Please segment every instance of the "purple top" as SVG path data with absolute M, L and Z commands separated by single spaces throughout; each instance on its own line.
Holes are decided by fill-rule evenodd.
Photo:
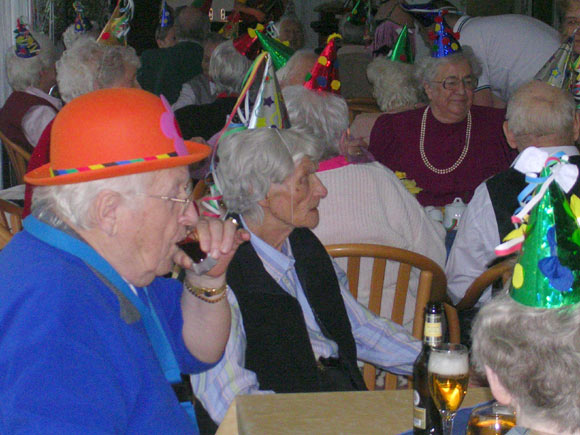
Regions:
M 469 149 L 462 163 L 452 172 L 441 175 L 430 170 L 422 160 L 419 149 L 421 121 L 425 108 L 393 114 L 385 114 L 378 118 L 371 131 L 369 150 L 377 160 L 394 171 L 404 171 L 409 179 L 413 179 L 422 190 L 417 196 L 417 200 L 423 205 L 444 206 L 459 196 L 466 203 L 470 200 L 476 187 L 489 177 L 507 169 L 517 153 L 509 147 L 502 131 L 502 125 L 505 115 L 505 110 L 478 106 L 471 106 L 472 124 Z M 459 159 L 465 144 L 467 120 L 451 124 L 445 124 L 438 121 L 429 109 L 427 119 L 424 145 L 425 155 L 433 167 L 440 169 L 449 168 Z

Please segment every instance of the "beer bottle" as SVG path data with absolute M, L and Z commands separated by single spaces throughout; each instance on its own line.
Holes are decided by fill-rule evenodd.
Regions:
M 414 406 L 413 421 L 413 434 L 442 434 L 442 423 L 440 415 L 434 403 L 429 390 L 428 379 L 428 365 L 429 355 L 433 346 L 436 346 L 442 342 L 442 304 L 429 302 L 426 306 L 425 311 L 424 336 L 423 348 L 416 360 L 413 367 L 413 379 L 414 387 L 413 402 Z

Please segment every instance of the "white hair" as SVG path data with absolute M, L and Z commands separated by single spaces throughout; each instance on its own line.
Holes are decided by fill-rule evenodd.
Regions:
M 471 47 L 464 45 L 461 51 L 456 52 L 445 57 L 435 58 L 428 56 L 423 57 L 418 60 L 415 65 L 415 77 L 420 84 L 434 80 L 438 73 L 439 68 L 445 65 L 452 64 L 457 64 L 466 61 L 470 66 L 472 75 L 478 79 L 482 71 L 480 64 L 475 55 Z
M 216 86 L 217 92 L 240 93 L 246 73 L 251 64 L 247 58 L 238 52 L 234 46 L 232 41 L 228 40 L 218 45 L 213 52 L 210 59 L 209 69 L 209 73 Z
M 531 81 L 521 86 L 511 97 L 507 106 L 506 118 L 510 131 L 516 136 L 541 136 L 555 134 L 560 136 L 562 146 L 574 143 L 573 132 L 576 108 L 574 100 L 570 93 L 540 81 Z
M 413 65 L 390 60 L 383 57 L 377 57 L 367 66 L 367 76 L 369 81 L 373 87 L 373 94 L 380 108 L 384 112 L 389 112 L 397 109 L 414 105 L 422 100 L 422 90 L 419 84 L 413 76 L 414 69 Z
M 285 65 L 276 72 L 276 75 L 281 87 L 283 87 L 293 79 L 297 71 L 300 71 L 304 63 L 311 69 L 314 65 L 318 58 L 318 55 L 311 49 L 300 49 L 293 54 Z M 298 79 L 304 82 L 305 77 L 299 77 Z
M 548 424 L 558 431 L 576 433 L 580 430 L 580 329 L 580 304 L 558 309 L 543 309 L 525 306 L 513 300 L 507 294 L 495 298 L 481 309 L 474 322 L 472 333 L 472 356 L 477 370 L 483 374 L 485 365 L 495 372 L 500 382 L 512 397 L 521 414 L 517 417 L 543 425 Z
M 62 39 L 65 47 L 65 49 L 70 49 L 74 44 L 78 40 L 86 38 L 96 40 L 98 37 L 100 32 L 95 21 L 91 21 L 92 28 L 86 32 L 79 32 L 75 30 L 75 23 L 69 25 L 62 35 Z
M 131 196 L 130 201 L 136 205 L 140 203 L 139 197 L 134 197 L 135 194 L 144 193 L 154 180 L 160 171 L 148 172 L 71 184 L 48 186 L 38 186 L 34 188 L 32 204 L 32 214 L 42 220 L 57 228 L 62 228 L 65 224 L 61 218 L 64 218 L 80 229 L 89 229 L 93 226 L 89 218 L 89 210 L 94 201 L 101 192 L 107 190 L 114 191 L 125 197 Z
M 77 97 L 95 90 L 112 87 L 118 81 L 124 77 L 126 65 L 132 65 L 137 68 L 141 65 L 133 47 L 111 46 L 100 44 L 93 40 L 87 38 L 77 41 L 72 48 L 66 50 L 56 65 L 57 73 L 57 80 L 61 97 L 66 103 Z
M 49 38 L 42 34 L 37 34 L 31 32 L 41 48 L 36 56 L 28 58 L 22 58 L 17 56 L 15 52 L 16 47 L 12 45 L 6 55 L 6 69 L 8 82 L 14 91 L 22 91 L 30 87 L 39 87 L 41 71 L 46 70 L 54 66 L 56 59 L 56 53 L 54 45 Z
M 195 41 L 202 42 L 210 31 L 210 23 L 208 15 L 201 12 L 199 9 L 192 6 L 187 6 L 176 9 L 176 15 L 174 23 L 176 38 L 180 41 Z
M 340 140 L 348 128 L 349 124 L 347 103 L 341 96 L 326 92 L 322 92 L 310 90 L 298 85 L 285 87 L 282 92 L 288 112 L 292 128 L 317 138 L 323 143 L 325 147 L 322 160 L 340 155 Z
M 216 174 L 225 204 L 229 211 L 241 214 L 245 217 L 256 222 L 261 222 L 263 218 L 263 211 L 258 202 L 266 197 L 272 183 L 281 183 L 292 174 L 296 166 L 303 157 L 308 157 L 317 163 L 322 153 L 322 146 L 313 138 L 292 130 L 280 130 L 273 128 L 263 128 L 252 130 L 247 130 L 231 134 L 220 141 L 217 152 L 219 160 Z

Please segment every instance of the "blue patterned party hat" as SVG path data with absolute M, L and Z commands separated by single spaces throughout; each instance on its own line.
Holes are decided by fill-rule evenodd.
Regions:
M 443 16 L 447 13 L 446 9 L 438 12 L 438 15 L 434 18 L 435 23 L 434 30 L 429 33 L 429 38 L 434 41 L 431 51 L 431 57 L 438 58 L 447 56 L 456 52 L 461 51 L 461 47 L 458 41 L 459 37 L 459 33 L 454 33 L 447 25 L 443 18 Z

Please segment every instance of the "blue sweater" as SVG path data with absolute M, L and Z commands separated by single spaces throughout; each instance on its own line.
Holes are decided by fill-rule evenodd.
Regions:
M 86 434 L 107 433 L 194 433 L 198 430 L 182 408 L 161 369 L 140 318 L 127 319 L 125 306 L 120 304 L 118 296 L 80 260 L 39 240 L 25 230 L 15 236 L 0 254 L 0 433 Z M 158 278 L 148 286 L 150 297 L 173 348 L 182 373 L 197 373 L 213 366 L 198 361 L 187 351 L 181 335 L 183 322 L 180 305 L 182 286 L 175 280 Z

